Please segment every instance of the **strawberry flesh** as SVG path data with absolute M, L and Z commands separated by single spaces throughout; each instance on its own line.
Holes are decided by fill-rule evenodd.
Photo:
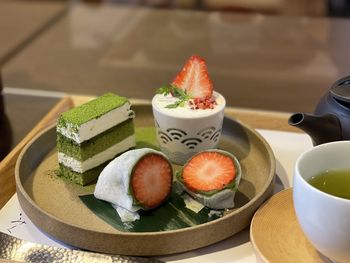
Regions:
M 234 161 L 226 155 L 216 152 L 203 152 L 194 156 L 184 167 L 182 176 L 185 186 L 190 190 L 196 192 L 200 191 L 204 192 L 223 189 L 227 185 L 229 184 L 235 179 L 236 173 Z
M 155 208 L 162 204 L 166 200 L 169 195 L 171 191 L 172 181 L 172 168 L 169 162 L 162 156 L 158 154 L 148 154 L 138 161 L 134 168 L 131 180 L 131 185 L 134 197 L 137 201 L 139 205 L 146 209 L 150 209 Z
M 211 98 L 213 93 L 213 85 L 208 73 L 207 65 L 204 59 L 196 55 L 192 55 L 189 59 L 185 64 L 181 71 L 178 74 L 173 81 L 172 84 L 173 85 L 184 90 L 191 96 L 194 98 L 198 98 L 202 99 Z

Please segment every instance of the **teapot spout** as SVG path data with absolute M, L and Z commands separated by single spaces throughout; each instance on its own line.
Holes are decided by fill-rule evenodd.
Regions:
M 314 145 L 317 145 L 333 141 L 343 140 L 341 125 L 340 121 L 336 116 L 332 114 L 321 115 L 314 115 L 303 113 L 296 113 L 289 117 L 288 123 L 293 126 L 299 128 L 308 134 L 312 139 Z

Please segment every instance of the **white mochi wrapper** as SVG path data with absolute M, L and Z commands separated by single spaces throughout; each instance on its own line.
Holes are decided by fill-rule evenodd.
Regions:
M 149 148 L 144 148 L 127 151 L 113 160 L 104 168 L 99 177 L 95 188 L 94 195 L 97 199 L 103 200 L 111 203 L 118 213 L 123 223 L 138 220 L 140 217 L 137 211 L 142 207 L 133 205 L 133 196 L 129 194 L 130 176 L 134 167 L 141 158 L 147 154 L 153 153 L 162 155 L 167 158 L 163 153 Z

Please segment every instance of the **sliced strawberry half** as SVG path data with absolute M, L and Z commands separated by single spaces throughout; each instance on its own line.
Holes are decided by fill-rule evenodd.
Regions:
M 182 70 L 178 74 L 175 78 L 172 83 L 175 86 L 184 90 L 191 96 L 194 98 L 199 98 L 203 99 L 212 97 L 213 89 L 213 85 L 208 73 L 207 66 L 205 60 L 197 55 L 192 55 L 189 59 L 185 64 Z
M 195 192 L 206 192 L 216 190 L 220 190 L 229 184 L 235 179 L 236 173 L 235 165 L 233 160 L 228 156 L 222 153 L 214 151 L 206 151 L 197 154 L 185 164 L 182 175 L 183 182 L 188 189 Z
M 173 178 L 172 168 L 169 162 L 166 158 L 161 155 L 152 153 L 146 155 L 139 160 L 135 166 L 131 178 L 131 185 L 134 197 L 139 205 L 146 209 L 151 209 L 156 207 L 162 204 L 167 198 L 170 194 L 172 185 L 172 176 Z

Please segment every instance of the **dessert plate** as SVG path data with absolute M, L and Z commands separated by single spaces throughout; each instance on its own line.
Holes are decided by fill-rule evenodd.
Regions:
M 236 155 L 242 165 L 242 179 L 235 199 L 236 207 L 225 212 L 224 216 L 209 222 L 175 230 L 144 232 L 121 232 L 102 220 L 83 204 L 79 196 L 93 193 L 94 185 L 82 187 L 63 180 L 57 177 L 54 172 L 57 167 L 56 138 L 55 126 L 50 127 L 39 134 L 23 149 L 17 161 L 15 174 L 18 198 L 23 210 L 36 226 L 55 238 L 73 246 L 89 250 L 106 253 L 134 255 L 163 255 L 187 251 L 212 244 L 233 235 L 248 226 L 254 213 L 263 202 L 272 194 L 275 171 L 275 160 L 271 149 L 265 140 L 252 129 L 232 119 L 225 117 L 222 136 L 219 143 L 219 148 L 229 151 Z M 142 130 L 153 126 L 154 122 L 151 108 L 149 104 L 132 106 L 137 115 L 135 119 L 138 147 L 154 146 L 155 142 L 147 138 L 143 138 Z

